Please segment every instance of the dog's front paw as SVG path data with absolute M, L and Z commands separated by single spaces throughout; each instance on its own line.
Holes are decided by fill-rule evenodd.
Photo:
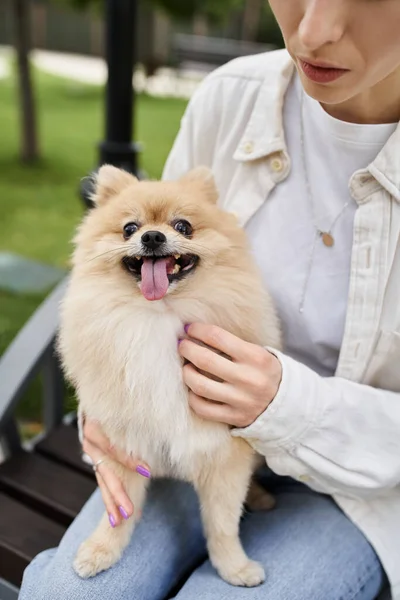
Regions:
M 238 569 L 232 570 L 224 568 L 219 570 L 219 574 L 224 580 L 233 585 L 237 586 L 254 587 L 260 585 L 265 579 L 265 573 L 261 564 L 255 561 L 248 560 L 244 566 Z
M 111 547 L 108 547 L 102 543 L 90 540 L 83 542 L 79 548 L 73 564 L 74 571 L 82 578 L 89 578 L 94 576 L 101 572 L 106 570 L 116 563 L 120 557 Z

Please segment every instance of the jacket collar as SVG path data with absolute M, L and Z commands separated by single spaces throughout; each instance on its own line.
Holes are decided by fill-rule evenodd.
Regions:
M 243 135 L 233 156 L 235 160 L 243 162 L 256 160 L 276 152 L 283 152 L 287 153 L 282 118 L 284 97 L 295 68 L 292 59 L 285 49 L 277 52 L 273 66 L 269 70 L 261 86 L 253 109 Z
M 286 50 L 276 51 L 276 59 L 270 68 L 261 86 L 255 103 L 243 135 L 233 155 L 234 160 L 242 162 L 248 162 L 260 159 L 278 152 L 284 153 L 289 160 L 284 134 L 283 119 L 283 105 L 286 92 L 295 70 L 294 63 Z M 400 122 L 397 128 L 375 159 L 369 166 L 368 170 L 378 183 L 394 198 L 400 203 Z
M 372 163 L 369 165 L 368 170 L 371 174 L 390 195 L 400 202 L 400 122 L 395 131 Z

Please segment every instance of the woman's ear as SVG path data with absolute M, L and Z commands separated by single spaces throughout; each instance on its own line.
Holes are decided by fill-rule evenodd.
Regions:
M 179 179 L 180 181 L 186 183 L 191 183 L 195 185 L 202 191 L 209 202 L 215 204 L 217 203 L 219 196 L 214 177 L 211 169 L 205 166 L 200 166 L 193 169 Z
M 91 198 L 95 205 L 98 206 L 105 204 L 110 198 L 119 194 L 124 189 L 136 182 L 138 182 L 137 178 L 128 172 L 111 165 L 103 165 L 94 176 L 94 192 Z

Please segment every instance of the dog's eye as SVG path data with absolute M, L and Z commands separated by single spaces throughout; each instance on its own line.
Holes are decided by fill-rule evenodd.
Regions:
M 125 239 L 129 239 L 139 228 L 139 224 L 132 222 L 126 224 L 123 229 L 123 235 Z
M 189 222 L 185 220 L 179 220 L 174 223 L 174 229 L 183 235 L 187 237 L 191 236 L 193 232 L 193 229 Z

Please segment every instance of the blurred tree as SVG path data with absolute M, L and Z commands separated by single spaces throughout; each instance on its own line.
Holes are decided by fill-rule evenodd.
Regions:
M 242 27 L 242 39 L 249 41 L 256 41 L 260 25 L 261 16 L 263 7 L 265 0 L 246 0 L 243 14 Z
M 263 43 L 267 43 L 272 44 L 279 48 L 284 48 L 284 41 L 279 27 L 273 14 L 268 2 L 265 2 L 263 8 L 259 25 L 257 38 L 256 41 Z
M 20 101 L 21 121 L 21 159 L 25 162 L 33 162 L 39 158 L 39 151 L 37 131 L 37 122 L 31 72 L 30 71 L 29 56 L 31 48 L 30 19 L 30 0 L 13 0 L 14 22 L 14 43 L 17 57 Z
M 243 30 L 243 36 L 248 39 L 254 39 L 258 36 L 264 38 L 267 29 L 268 41 L 273 42 L 277 39 L 282 46 L 282 42 L 279 32 L 268 9 L 262 21 L 262 34 L 260 34 L 260 14 L 263 0 L 143 0 L 158 6 L 173 17 L 181 19 L 189 19 L 197 15 L 211 22 L 221 21 L 231 14 L 233 10 L 245 7 Z M 29 55 L 31 48 L 30 21 L 30 0 L 13 0 L 13 5 L 15 21 L 15 48 L 17 52 L 20 94 L 22 143 L 21 148 L 21 158 L 28 162 L 36 160 L 39 156 L 36 115 L 31 73 L 29 66 Z M 89 8 L 101 11 L 105 0 L 50 0 L 56 3 L 67 4 L 72 7 L 83 10 Z

